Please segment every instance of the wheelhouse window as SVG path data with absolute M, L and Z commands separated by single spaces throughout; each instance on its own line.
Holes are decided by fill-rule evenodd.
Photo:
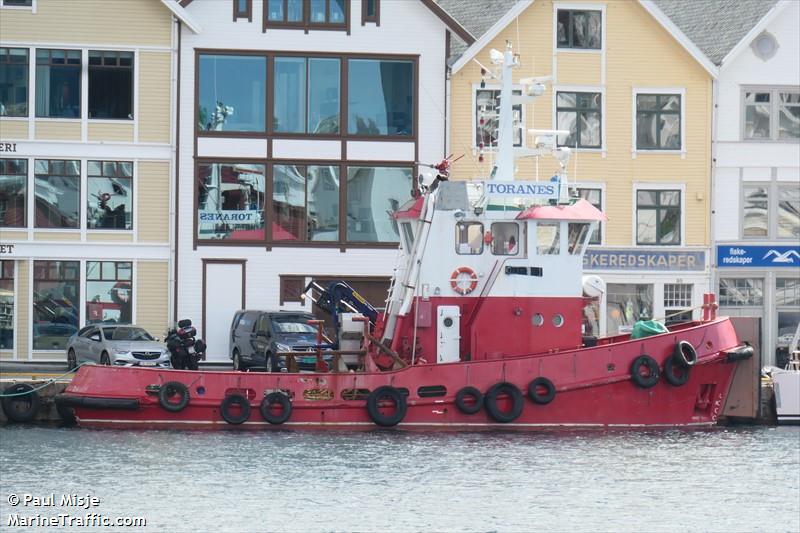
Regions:
M 27 188 L 27 169 L 28 161 L 24 159 L 0 159 L 0 227 L 22 228 L 27 226 L 26 206 Z
M 252 0 L 233 0 L 233 22 L 240 18 L 246 18 L 252 22 Z
M 267 0 L 265 14 L 265 27 L 293 27 L 310 29 L 315 27 L 333 29 L 347 29 L 347 18 L 349 14 L 349 1 L 343 0 Z
M 557 92 L 557 129 L 570 131 L 569 135 L 558 135 L 558 145 L 582 148 L 601 148 L 602 141 L 601 126 L 601 93 L 577 92 Z
M 36 116 L 47 118 L 81 118 L 81 50 L 36 49 Z
M 0 261 L 0 349 L 14 349 L 13 339 L 14 335 L 14 308 L 15 302 L 14 279 L 14 261 Z
M 743 113 L 744 117 L 742 137 L 746 140 L 786 141 L 800 139 L 800 91 L 776 88 L 772 89 L 759 89 L 745 90 L 743 94 Z
M 596 188 L 588 188 L 581 187 L 577 188 L 577 197 L 587 201 L 597 209 L 602 211 L 602 189 Z M 588 243 L 590 245 L 597 245 L 601 244 L 601 239 L 602 223 L 598 222 L 596 227 L 591 236 Z
M 34 164 L 35 182 L 35 228 L 63 228 L 78 229 L 80 225 L 80 161 L 66 160 L 42 160 L 37 159 Z
M 289 165 L 277 165 L 273 165 L 273 188 L 271 228 L 273 241 L 339 241 L 339 166 Z
M 197 183 L 198 197 L 198 239 L 213 239 L 255 241 L 264 241 L 264 210 L 266 194 L 266 174 L 264 165 L 244 163 L 219 163 L 203 162 L 198 165 Z
M 77 331 L 80 320 L 79 261 L 33 261 L 33 350 L 64 350 L 69 337 Z
M 199 131 L 222 131 L 261 132 L 265 131 L 266 70 L 267 64 L 266 56 L 246 56 L 199 54 L 199 80 L 197 121 Z
M 108 229 L 131 230 L 133 201 L 132 186 L 133 164 L 129 162 L 88 161 L 87 194 L 87 229 Z
M 556 255 L 560 254 L 560 222 L 539 222 L 536 224 L 537 246 L 537 255 Z
M 408 137 L 414 135 L 414 83 L 414 61 L 405 60 L 350 59 L 348 63 L 348 133 L 352 135 L 375 136 L 393 136 Z
M 681 150 L 681 112 L 682 98 L 680 94 L 636 94 L 636 149 L 641 150 Z
M 637 190 L 637 245 L 679 245 L 681 241 L 681 190 Z
M 399 243 L 399 233 L 397 223 L 391 216 L 399 207 L 411 199 L 411 188 L 413 169 L 409 167 L 351 167 L 347 168 L 346 211 L 346 238 L 348 242 L 373 243 Z
M 602 15 L 601 11 L 559 9 L 557 13 L 557 47 L 563 49 L 600 49 L 602 44 Z
M 0 116 L 15 117 L 28 117 L 29 59 L 29 50 L 22 48 L 0 48 Z
M 483 235 L 484 237 L 483 224 L 476 222 L 458 222 L 455 227 L 455 232 L 456 253 L 460 255 L 479 255 L 483 253 L 484 242 Z
M 133 82 L 134 52 L 106 51 L 99 51 L 89 50 L 88 80 L 89 118 L 98 119 L 133 119 Z
M 475 146 L 489 148 L 498 147 L 500 97 L 501 89 L 476 89 L 475 96 L 475 130 L 476 134 Z M 512 112 L 514 124 L 514 146 L 520 148 L 523 144 L 523 132 L 525 123 L 522 104 L 512 105 Z M 522 95 L 521 90 L 513 90 L 513 95 Z
M 122 261 L 86 261 L 86 323 L 111 323 L 128 324 L 132 323 L 133 296 L 132 287 L 132 262 Z
M 276 57 L 274 61 L 274 86 L 273 131 L 280 132 L 318 134 L 340 134 L 340 59 L 331 58 Z
M 584 243 L 589 235 L 590 223 L 568 223 L 568 253 L 571 255 L 577 255 L 581 253 Z
M 492 234 L 491 249 L 493 255 L 518 255 L 519 251 L 519 226 L 514 223 L 493 223 L 491 226 L 491 236 Z
M 380 0 L 362 0 L 362 26 L 369 22 L 379 25 L 380 21 Z

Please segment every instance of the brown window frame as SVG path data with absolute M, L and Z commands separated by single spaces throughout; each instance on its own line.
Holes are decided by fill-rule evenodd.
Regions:
M 331 0 L 325 0 L 325 8 L 326 22 L 322 23 L 311 21 L 311 4 L 310 0 L 303 0 L 303 15 L 301 21 L 294 21 L 290 22 L 286 20 L 288 16 L 288 0 L 283 0 L 283 11 L 284 21 L 279 21 L 269 20 L 268 5 L 270 0 L 263 0 L 262 21 L 262 32 L 266 32 L 268 28 L 277 29 L 302 29 L 307 34 L 311 30 L 322 30 L 345 31 L 349 36 L 351 32 L 350 23 L 350 0 L 344 0 L 344 23 L 332 23 L 327 21 L 330 15 L 330 4 Z
M 248 22 L 252 22 L 253 8 L 253 0 L 245 0 L 246 4 L 246 8 L 244 11 L 240 11 L 238 8 L 240 0 L 232 0 L 233 8 L 233 22 L 235 22 L 240 18 L 246 18 Z
M 303 303 L 304 299 L 300 297 L 305 286 L 305 276 L 283 275 L 279 275 L 280 285 L 280 294 L 279 299 L 281 307 L 286 303 Z M 294 294 L 295 292 L 294 287 L 290 287 L 290 284 L 299 284 L 300 289 L 295 298 Z
M 363 27 L 368 23 L 373 23 L 377 25 L 375 26 L 380 26 L 380 0 L 373 0 L 375 8 L 375 13 L 371 17 L 368 13 L 367 5 L 370 0 L 362 0 L 362 7 L 361 11 L 362 21 L 361 23 Z
M 311 160 L 269 159 L 210 157 L 195 157 L 194 172 L 193 249 L 196 250 L 198 246 L 215 246 L 262 247 L 269 251 L 273 248 L 328 248 L 339 249 L 343 252 L 349 249 L 397 249 L 400 237 L 397 242 L 379 242 L 349 241 L 347 237 L 347 167 L 389 167 L 412 168 L 412 177 L 418 175 L 415 162 L 404 161 Z M 273 197 L 273 165 L 318 166 L 338 166 L 340 179 L 339 194 L 339 238 L 335 241 L 272 241 L 272 228 L 271 201 Z M 197 192 L 197 179 L 200 165 L 223 163 L 256 164 L 265 165 L 265 203 L 263 210 L 265 225 L 265 238 L 256 240 L 202 239 L 198 239 L 199 215 L 199 196 Z
M 195 149 L 198 137 L 255 138 L 282 139 L 383 141 L 388 142 L 419 142 L 420 102 L 420 56 L 405 54 L 341 53 L 306 51 L 300 52 L 280 50 L 263 50 L 217 49 L 196 48 L 195 53 L 194 96 L 194 117 Z M 275 132 L 273 123 L 274 89 L 274 61 L 275 57 L 336 58 L 340 60 L 340 81 L 339 134 L 318 134 L 283 132 Z M 265 131 L 224 131 L 200 130 L 199 123 L 200 60 L 201 55 L 219 55 L 263 57 L 267 60 L 266 75 Z M 349 61 L 353 59 L 365 59 L 395 61 L 410 61 L 413 66 L 413 126 L 411 136 L 348 134 L 348 95 Z

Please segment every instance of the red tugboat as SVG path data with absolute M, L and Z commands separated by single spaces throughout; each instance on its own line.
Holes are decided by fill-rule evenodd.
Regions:
M 315 372 L 298 372 L 295 359 L 309 352 L 284 352 L 285 371 L 277 372 L 184 371 L 96 366 L 83 366 L 57 402 L 62 413 L 73 415 L 80 426 L 178 428 L 376 427 L 429 428 L 661 427 L 713 425 L 722 411 L 739 360 L 752 356 L 752 347 L 740 344 L 730 320 L 716 317 L 714 295 L 706 295 L 701 320 L 674 326 L 668 331 L 637 339 L 627 335 L 597 338 L 582 335 L 583 310 L 587 303 L 582 276 L 582 258 L 592 231 L 605 216 L 586 201 L 568 198 L 566 171 L 569 149 L 555 147 L 553 131 L 539 138 L 524 156 L 555 155 L 562 170 L 549 181 L 515 181 L 511 106 L 501 106 L 498 157 L 489 181 L 447 181 L 448 160 L 436 165 L 439 175 L 430 185 L 413 191 L 414 199 L 394 215 L 400 231 L 401 255 L 384 313 L 380 314 L 343 282 L 325 288 L 313 283 L 309 290 L 319 306 L 332 313 L 337 332 L 332 343 L 324 341 L 320 322 Z M 493 61 L 502 72 L 502 102 L 529 101 L 542 91 L 541 80 L 523 80 L 525 95 L 512 97 L 511 71 L 518 63 L 510 47 L 503 53 L 493 51 Z

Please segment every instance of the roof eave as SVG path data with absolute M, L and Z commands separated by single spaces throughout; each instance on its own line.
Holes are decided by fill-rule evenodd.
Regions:
M 714 80 L 718 77 L 719 69 L 672 21 L 652 0 L 639 0 L 640 5 L 667 30 L 667 31 L 711 76 Z
M 789 0 L 779 0 L 759 21 L 725 56 L 722 60 L 719 67 L 720 71 L 725 70 L 742 51 L 748 47 L 750 43 L 764 30 L 785 7 L 789 5 Z
M 190 29 L 193 33 L 198 34 L 201 32 L 201 28 L 199 24 L 194 21 L 184 7 L 183 3 L 179 3 L 174 0 L 161 0 L 162 4 L 173 13 L 173 15 Z
M 477 39 L 462 25 L 448 13 L 434 0 L 420 0 L 427 7 L 452 31 L 457 35 L 470 47 Z

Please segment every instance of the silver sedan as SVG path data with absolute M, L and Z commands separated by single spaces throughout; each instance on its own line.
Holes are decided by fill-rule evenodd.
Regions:
M 130 325 L 96 324 L 84 327 L 69 338 L 66 348 L 68 368 L 72 370 L 82 363 L 89 362 L 117 366 L 142 366 L 166 368 L 170 368 L 170 354 L 166 347 L 151 336 L 147 331 L 140 327 Z

